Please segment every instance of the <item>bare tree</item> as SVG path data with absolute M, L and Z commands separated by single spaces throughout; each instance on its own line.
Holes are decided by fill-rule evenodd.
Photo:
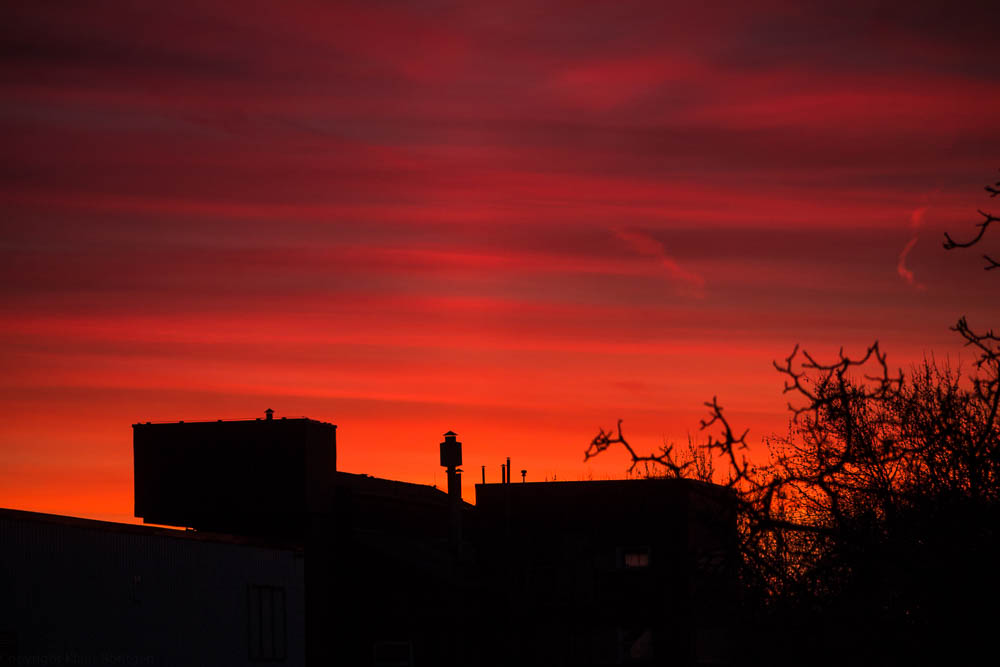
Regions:
M 961 319 L 954 329 L 977 354 L 968 375 L 929 361 L 907 373 L 892 372 L 877 342 L 856 359 L 842 353 L 826 364 L 797 348 L 775 367 L 784 378 L 792 417 L 790 433 L 768 440 L 769 462 L 751 466 L 745 455 L 747 433 L 734 431 L 715 398 L 707 404 L 709 415 L 700 425 L 709 434 L 699 447 L 705 456 L 724 463 L 715 481 L 733 490 L 737 506 L 743 595 L 755 600 L 748 623 L 758 638 L 772 633 L 770 644 L 784 641 L 788 661 L 801 660 L 799 640 L 820 647 L 833 631 L 836 645 L 823 647 L 823 659 L 811 654 L 805 662 L 836 661 L 866 655 L 872 660 L 889 658 L 901 642 L 917 655 L 943 654 L 989 635 L 973 612 L 980 593 L 1000 594 L 993 560 L 999 554 L 996 526 L 1000 525 L 1000 338 L 991 332 L 976 333 Z M 711 470 L 694 456 L 667 445 L 652 454 L 641 454 L 624 438 L 620 421 L 615 432 L 600 431 L 586 452 L 588 458 L 617 445 L 626 449 L 632 471 L 704 479 Z M 969 637 L 974 628 L 987 634 Z
M 767 439 L 768 462 L 754 465 L 747 460 L 747 432 L 733 428 L 715 397 L 705 404 L 709 412 L 700 425 L 706 439 L 700 444 L 690 443 L 686 452 L 668 443 L 651 454 L 642 454 L 623 436 L 621 420 L 614 431 L 599 431 L 585 453 L 587 459 L 617 445 L 629 454 L 631 472 L 713 480 L 731 489 L 737 504 L 743 597 L 752 602 L 745 622 L 757 638 L 767 637 L 771 654 L 755 656 L 761 661 L 782 662 L 773 652 L 783 646 L 786 662 L 878 661 L 948 656 L 983 645 L 990 632 L 984 619 L 973 612 L 985 599 L 992 605 L 1000 594 L 1000 580 L 994 562 L 1000 553 L 1000 337 L 991 331 L 977 332 L 962 317 L 953 329 L 975 356 L 967 373 L 929 360 L 907 372 L 891 369 L 877 341 L 859 356 L 839 355 L 825 363 L 796 346 L 788 357 L 773 364 L 783 379 L 791 417 L 789 433 Z M 977 243 L 994 217 L 987 214 L 978 237 L 960 248 Z
M 998 221 L 998 217 L 989 212 L 978 210 L 978 212 L 984 219 L 979 223 L 975 225 L 980 229 L 974 238 L 966 242 L 957 242 L 946 232 L 943 247 L 948 250 L 959 248 L 967 248 L 978 244 L 983 238 L 987 230 L 991 224 Z M 1000 268 L 1000 263 L 987 254 L 982 255 L 987 263 L 984 270 L 989 270 Z M 992 185 L 987 185 L 984 189 L 989 193 L 991 198 L 1000 194 L 1000 180 Z

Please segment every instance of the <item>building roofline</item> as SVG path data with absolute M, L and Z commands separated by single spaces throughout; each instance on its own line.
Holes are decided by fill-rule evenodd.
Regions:
M 0 508 L 0 519 L 7 519 L 27 521 L 124 534 L 164 537 L 178 539 L 221 543 L 302 552 L 302 546 L 294 542 L 284 542 L 237 535 L 199 531 L 188 529 L 114 522 L 7 508 Z
M 354 473 L 338 470 L 335 475 L 338 484 L 355 491 L 366 494 L 400 498 L 405 500 L 425 502 L 441 505 L 450 504 L 451 500 L 447 492 L 437 486 L 379 477 L 363 473 Z M 462 505 L 473 508 L 473 505 L 463 500 Z
M 653 478 L 612 479 L 592 480 L 564 480 L 512 482 L 508 483 L 498 482 L 476 483 L 475 488 L 512 487 L 531 487 L 558 486 L 565 489 L 570 486 L 593 485 L 607 485 L 628 483 L 633 484 L 683 484 L 721 489 L 725 486 L 690 478 L 657 477 Z
M 225 423 L 246 423 L 269 422 L 308 422 L 332 427 L 336 429 L 338 425 L 306 417 L 284 417 L 269 419 L 257 417 L 258 418 L 234 419 L 224 419 L 197 421 L 189 421 L 185 420 L 175 421 L 150 421 L 133 423 L 132 427 L 152 425 L 167 425 L 190 424 L 195 425 Z

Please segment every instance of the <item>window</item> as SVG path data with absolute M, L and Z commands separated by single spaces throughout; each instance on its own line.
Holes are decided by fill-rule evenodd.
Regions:
M 621 549 L 621 558 L 620 562 L 622 567 L 626 569 L 639 568 L 647 568 L 650 564 L 650 549 L 647 547 L 632 547 Z
M 254 661 L 284 661 L 286 656 L 286 641 L 285 590 L 279 587 L 250 585 L 248 591 L 248 628 L 249 660 Z
M 130 587 L 131 600 L 133 604 L 140 604 L 142 601 L 142 575 L 133 575 L 131 589 Z

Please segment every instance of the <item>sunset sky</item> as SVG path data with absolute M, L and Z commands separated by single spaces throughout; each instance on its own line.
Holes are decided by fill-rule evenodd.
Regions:
M 119 520 L 132 517 L 131 423 L 161 421 L 303 415 L 337 424 L 340 469 L 444 486 L 436 445 L 450 428 L 464 441 L 467 501 L 483 464 L 495 483 L 506 455 L 533 480 L 621 477 L 628 462 L 619 451 L 585 464 L 582 455 L 594 433 L 622 418 L 627 437 L 641 450 L 694 434 L 713 394 L 761 455 L 761 437 L 788 429 L 782 383 L 770 364 L 799 344 L 822 356 L 880 341 L 892 365 L 905 367 L 929 355 L 958 362 L 962 351 L 949 327 L 964 313 L 975 327 L 1000 326 L 1000 275 L 983 271 L 982 252 L 942 250 L 943 231 L 971 237 L 978 209 L 1000 208 L 982 189 L 1000 169 L 1000 46 L 994 3 L 952 2 L 520 2 L 32 2 L 0 9 L 0 506 Z

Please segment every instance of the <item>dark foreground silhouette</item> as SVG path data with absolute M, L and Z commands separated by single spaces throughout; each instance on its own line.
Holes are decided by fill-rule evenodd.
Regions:
M 1 510 L 3 589 L 14 602 L 0 614 L 0 647 L 11 664 L 238 664 L 463 665 L 688 664 L 729 662 L 736 598 L 736 514 L 730 490 L 693 480 L 558 482 L 511 482 L 507 460 L 501 483 L 476 485 L 476 505 L 463 502 L 459 490 L 463 447 L 451 431 L 440 445 L 440 463 L 448 469 L 449 490 L 336 471 L 336 426 L 306 418 L 256 420 L 134 425 L 135 510 L 144 521 L 190 528 L 182 531 Z
M 734 431 L 715 398 L 707 404 L 710 414 L 701 424 L 708 441 L 681 451 L 669 445 L 649 455 L 637 452 L 622 434 L 621 421 L 615 432 L 600 431 L 587 450 L 587 458 L 619 445 L 630 455 L 633 470 L 674 478 L 720 479 L 735 497 L 739 531 L 739 616 L 733 654 L 747 664 L 949 664 L 995 660 L 993 606 L 1000 593 L 998 529 L 1000 525 L 1000 335 L 972 328 L 962 317 L 953 328 L 972 354 L 973 363 L 961 371 L 931 360 L 906 372 L 891 372 L 877 341 L 862 354 L 821 361 L 796 347 L 788 358 L 774 365 L 783 378 L 792 418 L 789 434 L 765 441 L 769 451 L 767 464 L 752 466 L 745 457 L 746 434 Z M 945 249 L 969 248 L 981 244 L 996 216 L 983 211 L 977 235 L 961 243 L 946 234 Z M 991 255 L 985 254 L 987 272 L 1000 266 Z M 1000 194 L 1000 182 L 985 188 L 991 198 Z

